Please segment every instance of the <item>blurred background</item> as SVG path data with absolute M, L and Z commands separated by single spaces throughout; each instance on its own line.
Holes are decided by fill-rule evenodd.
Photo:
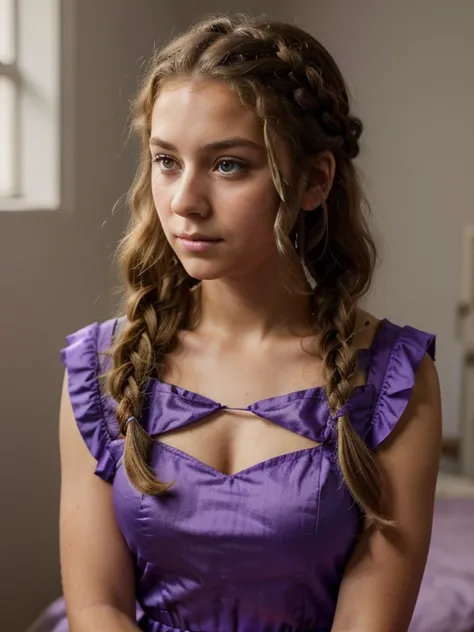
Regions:
M 134 142 L 128 140 L 128 109 L 145 61 L 155 47 L 205 13 L 232 11 L 248 12 L 296 23 L 310 31 L 333 53 L 349 83 L 356 112 L 365 122 L 360 165 L 384 259 L 367 306 L 375 315 L 434 332 L 438 337 L 438 369 L 442 383 L 445 442 L 439 501 L 455 498 L 456 505 L 442 505 L 439 521 L 445 531 L 434 540 L 442 547 L 458 533 L 447 519 L 456 508 L 456 526 L 464 519 L 458 541 L 463 559 L 462 595 L 443 592 L 443 601 L 456 602 L 471 627 L 454 627 L 453 619 L 460 613 L 447 607 L 445 632 L 474 631 L 474 539 L 465 529 L 467 515 L 474 534 L 472 506 L 474 466 L 474 408 L 470 403 L 471 330 L 474 277 L 473 243 L 474 105 L 474 2 L 467 0 L 293 0 L 289 3 L 276 0 L 173 0 L 0 0 L 0 391 L 1 413 L 0 630 L 8 632 L 24 632 L 45 606 L 60 594 L 58 551 L 58 511 L 59 477 L 57 418 L 62 369 L 58 353 L 65 335 L 92 321 L 110 317 L 115 312 L 117 283 L 112 256 L 127 217 L 120 203 L 133 178 L 137 154 Z M 436 603 L 437 597 L 431 592 L 426 603 Z

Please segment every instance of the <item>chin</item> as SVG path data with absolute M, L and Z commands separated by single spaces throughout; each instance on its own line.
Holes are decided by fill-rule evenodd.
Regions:
M 221 266 L 214 265 L 209 262 L 187 262 L 181 260 L 182 265 L 190 277 L 199 281 L 207 281 L 216 280 L 226 276 L 226 270 Z

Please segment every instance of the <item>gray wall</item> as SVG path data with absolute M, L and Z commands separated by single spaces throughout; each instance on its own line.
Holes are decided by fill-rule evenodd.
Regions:
M 472 176 L 474 172 L 474 76 L 472 67 L 474 56 L 474 4 L 469 0 L 426 0 L 390 2 L 386 0 L 322 0 L 318 3 L 302 0 L 295 5 L 294 18 L 314 33 L 334 54 L 350 82 L 358 110 L 367 126 L 360 164 L 364 172 L 375 221 L 383 238 L 383 262 L 368 306 L 375 314 L 432 331 L 438 335 L 438 368 L 442 382 L 445 435 L 458 435 L 458 420 L 461 350 L 455 338 L 455 307 L 460 291 L 462 234 L 466 223 L 474 223 Z

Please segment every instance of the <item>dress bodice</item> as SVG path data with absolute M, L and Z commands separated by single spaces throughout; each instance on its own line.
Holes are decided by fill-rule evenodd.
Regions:
M 68 346 L 62 352 L 68 375 L 71 402 L 81 434 L 97 462 L 96 474 L 112 484 L 116 519 L 135 561 L 137 594 L 137 622 L 147 632 L 330 632 L 340 583 L 347 562 L 362 525 L 362 518 L 345 485 L 337 464 L 337 419 L 331 416 L 324 388 L 316 387 L 258 401 L 247 407 L 247 411 L 319 443 L 309 448 L 268 459 L 229 476 L 156 439 L 151 446 L 150 463 L 160 481 L 174 481 L 173 487 L 163 496 L 143 495 L 131 486 L 122 463 L 123 445 L 115 417 L 115 403 L 101 392 L 98 377 L 103 367 L 100 352 L 109 346 L 117 321 L 91 325 L 68 337 Z M 417 369 L 426 352 L 434 357 L 435 337 L 410 327 L 400 327 L 384 319 L 370 350 L 361 351 L 360 357 L 367 370 L 367 384 L 356 388 L 340 414 L 347 413 L 354 428 L 374 450 L 389 436 L 406 407 L 414 384 Z M 190 425 L 226 408 L 224 404 L 153 378 L 148 382 L 140 425 L 152 436 Z

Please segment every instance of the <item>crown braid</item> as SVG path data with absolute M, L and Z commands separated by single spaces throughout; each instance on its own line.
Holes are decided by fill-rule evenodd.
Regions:
M 210 66 L 214 69 L 221 65 L 234 76 L 259 75 L 259 79 L 265 77 L 265 85 L 272 90 L 277 90 L 288 99 L 293 100 L 300 110 L 300 115 L 315 119 L 325 134 L 331 137 L 336 151 L 344 151 L 349 159 L 354 159 L 359 153 L 359 146 L 358 142 L 364 128 L 360 119 L 350 114 L 348 97 L 342 76 L 337 69 L 338 79 L 336 89 L 324 79 L 321 67 L 316 65 L 310 56 L 308 43 L 294 38 L 290 39 L 275 33 L 275 26 L 265 22 L 257 26 L 241 25 L 232 30 L 231 21 L 224 19 L 209 25 L 209 29 L 220 36 L 206 53 L 213 53 Z M 204 70 L 208 70 L 205 53 L 201 60 Z M 318 42 L 314 43 L 322 50 Z

